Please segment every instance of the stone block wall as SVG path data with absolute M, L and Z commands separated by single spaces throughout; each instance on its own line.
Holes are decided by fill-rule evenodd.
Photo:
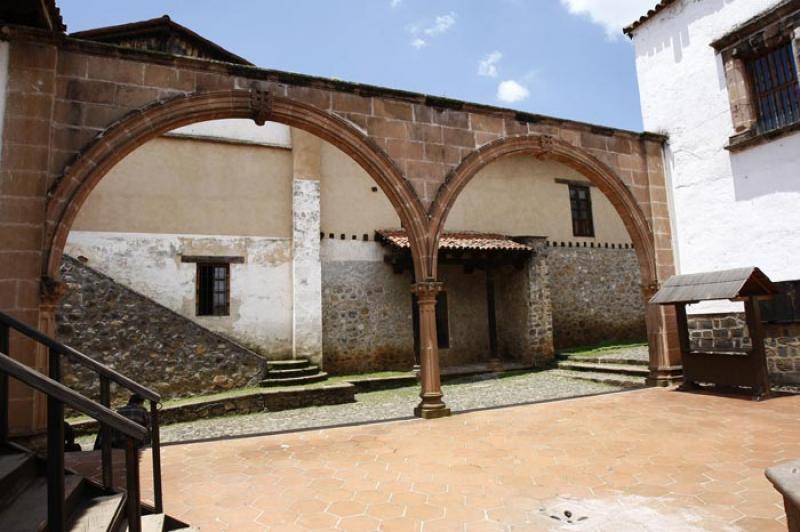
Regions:
M 750 349 L 752 345 L 743 313 L 689 315 L 688 322 L 692 349 L 727 351 L 738 351 Z M 764 323 L 765 347 L 770 381 L 774 384 L 800 385 L 800 323 Z
M 640 272 L 635 252 L 632 248 L 607 247 L 557 247 L 551 242 L 551 247 L 547 248 L 547 257 L 552 305 L 554 345 L 556 349 L 590 345 L 611 341 L 642 341 L 646 340 L 645 311 L 640 278 Z
M 413 368 L 414 360 L 411 295 L 410 290 L 412 275 L 408 272 L 401 274 L 392 274 L 392 268 L 382 262 L 361 260 L 345 260 L 330 261 L 322 260 L 322 306 L 323 364 L 326 372 L 333 374 L 345 374 L 392 370 L 409 370 Z
M 236 343 L 210 331 L 66 255 L 62 267 L 62 276 L 69 290 L 57 309 L 57 339 L 142 384 L 156 390 L 165 398 L 183 397 L 257 384 L 265 372 L 264 359 Z M 65 361 L 64 368 L 64 384 L 90 397 L 99 397 L 99 381 L 94 373 Z M 112 385 L 114 400 L 126 400 L 129 393 Z

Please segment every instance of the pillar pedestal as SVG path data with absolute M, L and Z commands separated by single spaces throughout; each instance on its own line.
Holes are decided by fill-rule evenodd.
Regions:
M 426 419 L 432 419 L 449 416 L 451 412 L 442 399 L 441 383 L 435 310 L 437 295 L 443 289 L 443 282 L 420 282 L 412 285 L 412 292 L 416 294 L 419 311 L 420 364 L 421 400 L 418 406 L 414 410 L 414 416 Z

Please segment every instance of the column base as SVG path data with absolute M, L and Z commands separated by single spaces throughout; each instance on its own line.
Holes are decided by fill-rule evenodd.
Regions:
M 683 378 L 682 365 L 656 369 L 651 369 L 646 381 L 646 385 L 652 387 L 667 387 L 679 385 L 683 382 Z
M 424 419 L 434 419 L 451 416 L 451 410 L 445 406 L 438 408 L 430 408 L 424 405 L 420 405 L 414 408 L 414 416 Z

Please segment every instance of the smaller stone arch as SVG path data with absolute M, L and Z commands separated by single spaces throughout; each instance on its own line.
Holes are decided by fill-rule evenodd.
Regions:
M 644 213 L 631 192 L 621 179 L 606 165 L 587 152 L 561 140 L 548 135 L 533 134 L 499 139 L 485 145 L 470 154 L 450 174 L 439 190 L 431 207 L 427 256 L 431 257 L 431 263 L 427 265 L 434 279 L 437 275 L 438 242 L 448 215 L 463 189 L 482 168 L 494 161 L 511 156 L 528 155 L 536 158 L 558 161 L 581 173 L 595 185 L 607 196 L 622 220 L 634 244 L 641 271 L 642 286 L 647 287 L 656 281 L 655 254 L 653 238 L 650 226 Z
M 342 118 L 305 103 L 258 89 L 249 90 L 236 89 L 193 93 L 153 103 L 130 113 L 98 135 L 65 170 L 49 195 L 47 206 L 47 224 L 44 254 L 43 277 L 57 280 L 64 247 L 70 230 L 79 211 L 91 192 L 113 166 L 144 143 L 173 129 L 194 123 L 217 119 L 248 118 L 259 124 L 269 121 L 278 122 L 307 131 L 339 148 L 355 160 L 377 183 L 392 203 L 409 235 L 417 278 L 424 278 L 427 232 L 425 211 L 413 189 L 392 160 L 364 133 Z

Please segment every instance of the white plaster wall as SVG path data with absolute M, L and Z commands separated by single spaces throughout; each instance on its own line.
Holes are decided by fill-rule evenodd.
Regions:
M 378 242 L 357 240 L 342 240 L 325 238 L 320 243 L 320 258 L 322 263 L 343 262 L 357 261 L 360 262 L 383 262 L 387 249 Z M 387 265 L 387 269 L 391 270 L 391 266 Z
M 800 240 L 800 132 L 735 154 L 724 149 L 733 130 L 723 65 L 710 43 L 749 19 L 778 4 L 779 0 L 682 0 L 662 12 L 636 31 L 634 42 L 645 130 L 668 134 L 677 253 L 679 273 L 688 273 L 756 265 L 774 280 L 800 279 L 800 264 L 796 259 Z M 727 302 L 699 307 L 696 312 L 725 312 L 733 310 Z
M 173 130 L 167 135 L 178 136 L 184 136 L 208 139 L 219 139 L 288 148 L 292 146 L 290 128 L 283 124 L 268 122 L 263 126 L 256 125 L 252 120 L 244 119 L 223 119 L 196 123 Z
M 0 161 L 2 161 L 3 134 L 6 103 L 6 97 L 8 78 L 9 54 L 9 42 L 0 41 Z
M 290 239 L 259 237 L 215 236 L 168 234 L 118 233 L 72 231 L 66 246 L 66 253 L 74 257 L 84 256 L 88 259 L 87 265 L 111 277 L 116 281 L 140 293 L 214 331 L 233 336 L 238 341 L 272 358 L 290 356 L 292 349 L 292 247 Z M 195 288 L 196 264 L 180 262 L 182 255 L 243 256 L 244 264 L 231 264 L 231 316 L 195 316 Z

